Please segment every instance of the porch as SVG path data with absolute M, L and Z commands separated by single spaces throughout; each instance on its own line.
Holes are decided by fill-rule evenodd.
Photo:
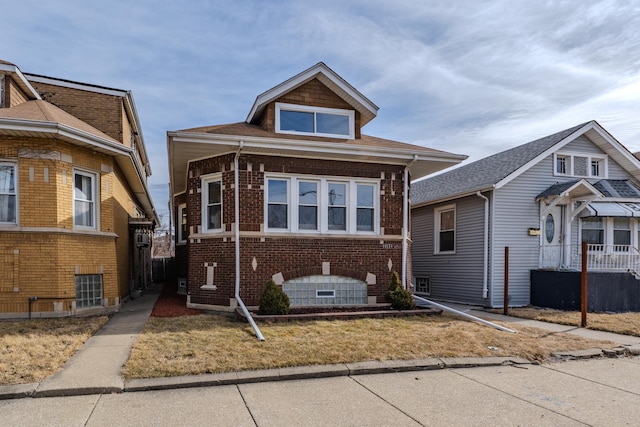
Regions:
M 636 278 L 640 278 L 640 252 L 637 247 L 630 245 L 625 245 L 587 244 L 587 271 L 608 272 L 625 272 L 633 274 Z M 580 271 L 582 268 L 582 258 L 581 245 L 542 245 L 540 248 L 540 268 L 550 270 L 576 270 Z

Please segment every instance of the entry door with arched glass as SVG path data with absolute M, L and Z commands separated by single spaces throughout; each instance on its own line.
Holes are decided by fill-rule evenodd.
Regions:
M 547 268 L 560 268 L 563 262 L 563 220 L 564 206 L 560 205 L 552 208 L 542 219 L 542 225 L 541 229 L 542 239 L 542 267 Z

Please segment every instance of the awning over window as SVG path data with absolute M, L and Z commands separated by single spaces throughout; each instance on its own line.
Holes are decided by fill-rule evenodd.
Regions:
M 640 203 L 602 202 L 591 202 L 581 214 L 581 216 L 618 217 L 640 217 Z

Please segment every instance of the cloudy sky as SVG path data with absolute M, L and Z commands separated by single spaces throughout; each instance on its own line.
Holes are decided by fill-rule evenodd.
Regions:
M 471 161 L 595 118 L 631 151 L 640 151 L 640 2 L 632 0 L 485 1 L 471 0 L 347 0 L 325 1 L 193 0 L 180 2 L 163 0 L 111 0 L 102 2 L 21 0 L 3 5 L 2 36 L 0 57 L 27 72 L 133 91 L 152 165 L 151 189 L 158 213 L 167 215 L 168 185 L 166 131 L 245 120 L 256 96 L 322 60 L 381 108 L 377 117 L 363 129 L 363 133 L 468 155 Z

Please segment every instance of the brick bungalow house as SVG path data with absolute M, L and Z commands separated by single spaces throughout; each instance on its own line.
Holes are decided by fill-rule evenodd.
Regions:
M 361 128 L 377 116 L 378 107 L 323 63 L 319 63 L 258 96 L 244 122 L 210 126 L 168 132 L 168 150 L 172 199 L 177 226 L 176 253 L 178 274 L 188 294 L 187 306 L 230 311 L 238 304 L 256 306 L 268 280 L 272 279 L 289 295 L 292 306 L 329 305 L 359 305 L 381 303 L 393 271 L 400 272 L 405 286 L 410 283 L 409 182 L 461 162 L 464 156 L 361 134 Z
M 157 219 L 147 186 L 147 178 L 151 173 L 131 92 L 47 77 L 22 73 L 16 65 L 0 60 L 0 257 L 0 317 L 57 317 L 110 312 L 118 309 L 122 300 L 130 294 L 131 288 L 144 286 L 150 279 L 149 256 L 150 234 Z

